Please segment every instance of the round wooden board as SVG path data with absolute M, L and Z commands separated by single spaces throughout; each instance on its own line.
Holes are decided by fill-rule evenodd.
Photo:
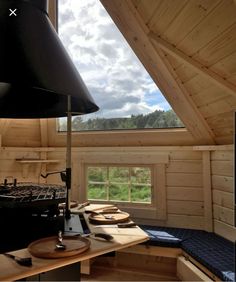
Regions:
M 65 250 L 56 249 L 56 244 L 58 244 L 58 237 L 56 236 L 52 236 L 54 237 L 49 237 L 40 239 L 29 244 L 28 249 L 28 250 L 33 256 L 43 258 L 59 258 L 73 256 L 81 253 L 86 251 L 90 246 L 90 242 L 88 239 L 80 237 L 66 236 L 63 237 L 63 241 L 62 243 L 66 246 Z
M 128 213 L 124 212 L 102 212 L 99 214 L 95 214 L 91 213 L 89 217 L 89 221 L 94 224 L 114 224 L 118 223 L 125 222 L 128 220 L 130 215 Z M 112 216 L 112 218 L 111 219 L 107 219 L 103 216 Z

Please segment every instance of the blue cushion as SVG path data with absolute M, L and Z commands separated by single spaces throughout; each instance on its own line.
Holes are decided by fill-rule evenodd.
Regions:
M 206 232 L 207 231 L 189 229 L 179 228 L 164 227 L 144 225 L 139 226 L 148 234 L 150 239 L 148 242 L 149 245 L 178 248 L 181 248 L 192 257 L 199 262 L 208 269 L 214 274 L 224 281 L 235 281 L 234 264 L 234 244 L 231 242 L 219 236 L 214 233 Z
M 179 228 L 165 227 L 155 226 L 143 225 L 139 225 L 139 227 L 145 231 L 149 236 L 149 241 L 147 242 L 149 245 L 158 246 L 178 248 L 181 248 L 181 243 L 182 241 L 192 237 L 199 233 L 204 232 L 204 231 L 189 229 Z
M 198 236 L 193 237 L 189 240 L 183 241 L 181 245 L 183 250 L 199 262 L 206 267 L 214 274 L 224 281 L 235 281 L 234 264 L 234 244 L 231 242 L 213 233 L 203 232 L 205 233 L 198 234 Z

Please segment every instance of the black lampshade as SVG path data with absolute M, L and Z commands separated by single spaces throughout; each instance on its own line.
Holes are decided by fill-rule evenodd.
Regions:
M 60 117 L 67 115 L 67 96 L 71 95 L 71 108 L 72 114 L 84 114 L 94 112 L 99 109 L 95 103 L 88 90 L 62 44 L 48 17 L 46 10 L 47 4 L 47 0 L 0 0 L 0 118 L 37 118 Z M 16 16 L 10 13 L 15 10 Z

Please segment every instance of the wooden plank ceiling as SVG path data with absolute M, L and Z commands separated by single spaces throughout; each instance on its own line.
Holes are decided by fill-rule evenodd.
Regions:
M 141 61 L 176 113 L 182 120 L 198 144 L 228 144 L 233 142 L 234 112 L 236 108 L 236 1 L 231 0 L 106 0 L 100 0 Z

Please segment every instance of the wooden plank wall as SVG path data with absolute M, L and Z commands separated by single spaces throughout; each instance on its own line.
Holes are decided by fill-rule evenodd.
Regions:
M 190 149 L 189 151 L 176 150 L 170 151 L 170 162 L 166 169 L 167 189 L 167 196 L 168 218 L 166 225 L 170 226 L 192 228 L 200 229 L 204 228 L 204 206 L 203 187 L 202 164 L 202 156 L 201 152 L 196 152 Z
M 144 147 L 140 148 L 130 147 L 119 147 L 109 148 L 101 147 L 87 147 L 73 148 L 72 153 L 72 199 L 81 202 L 86 201 L 86 189 L 85 168 L 86 158 L 93 162 L 97 162 L 111 159 L 114 155 L 121 160 L 127 155 L 131 159 L 135 159 L 142 163 L 148 159 L 153 160 L 155 154 L 160 160 L 160 162 L 166 162 L 164 172 L 166 202 L 162 207 L 166 213 L 166 219 L 158 219 L 158 207 L 142 209 L 130 209 L 132 216 L 136 218 L 137 222 L 143 223 L 156 224 L 164 226 L 178 227 L 209 230 L 209 210 L 213 209 L 213 227 L 215 232 L 231 240 L 236 239 L 236 233 L 233 227 L 233 154 L 232 145 L 230 150 L 216 150 L 210 146 L 204 151 L 192 146 L 164 146 L 162 147 Z M 41 183 L 45 181 L 40 175 L 41 172 L 61 171 L 65 169 L 65 159 L 66 157 L 65 148 L 18 148 L 2 147 L 0 154 L 0 180 L 2 183 L 5 177 L 11 176 L 19 181 L 28 182 Z M 58 163 L 34 163 L 26 165 L 16 161 L 16 159 L 39 159 L 43 157 L 49 160 L 58 160 Z M 211 176 L 206 182 L 206 159 L 204 156 L 210 155 L 210 164 Z M 47 178 L 48 183 L 62 183 L 59 175 L 52 175 Z M 209 199 L 213 198 L 212 203 L 209 208 Z M 206 192 L 210 186 L 210 192 Z
M 160 147 L 124 148 L 112 148 L 112 154 L 111 152 L 111 148 L 81 148 L 73 153 L 72 164 L 72 196 L 82 201 L 86 200 L 85 188 L 84 169 L 82 163 L 79 161 L 86 162 L 86 154 L 93 154 L 99 163 L 99 160 L 103 161 L 110 156 L 115 153 L 117 154 L 127 152 L 131 158 L 135 156 L 137 152 L 149 155 L 163 153 L 168 155 L 169 161 L 165 169 L 166 173 L 164 177 L 166 182 L 166 209 L 167 211 L 166 220 L 158 220 L 158 213 L 156 213 L 154 209 L 143 210 L 127 209 L 132 213 L 138 217 L 140 222 L 170 226 L 191 228 L 200 229 L 204 229 L 204 201 L 203 190 L 202 167 L 202 152 L 193 151 L 193 147 L 176 147 Z M 49 153 L 50 159 L 62 159 L 66 156 L 61 149 L 58 148 L 54 151 Z M 55 170 L 62 169 L 61 164 L 64 162 L 60 162 L 60 165 L 49 165 L 48 168 Z M 53 175 L 48 178 L 48 181 L 56 181 L 59 176 Z
M 1 148 L 0 153 L 0 182 L 3 183 L 5 178 L 9 177 L 17 179 L 18 182 L 32 182 L 36 183 L 40 182 L 40 181 L 39 177 L 41 169 L 40 164 L 28 165 L 24 165 L 20 163 L 17 162 L 16 159 L 39 159 L 40 157 L 40 151 L 34 148 Z
M 211 154 L 212 183 L 213 205 L 214 231 L 220 235 L 224 236 L 230 240 L 235 240 L 236 236 L 236 229 L 233 228 L 234 222 L 234 215 L 233 186 L 234 188 L 233 179 L 233 151 L 213 151 Z

